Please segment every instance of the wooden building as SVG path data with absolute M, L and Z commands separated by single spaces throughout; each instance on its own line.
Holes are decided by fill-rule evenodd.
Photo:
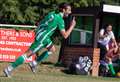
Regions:
M 92 59 L 93 63 L 92 76 L 98 76 L 99 66 L 99 58 L 100 52 L 98 48 L 97 49 L 97 44 L 99 29 L 103 27 L 104 25 L 109 23 L 113 25 L 113 30 L 116 38 L 117 40 L 120 36 L 120 6 L 116 6 L 104 4 L 98 7 L 97 6 L 95 7 L 79 8 L 75 8 L 72 15 L 76 17 L 76 21 L 77 21 L 76 27 L 74 29 L 69 38 L 63 41 L 62 44 L 60 53 L 59 62 L 61 62 L 66 66 L 68 67 L 74 59 L 78 58 L 80 56 L 88 56 Z

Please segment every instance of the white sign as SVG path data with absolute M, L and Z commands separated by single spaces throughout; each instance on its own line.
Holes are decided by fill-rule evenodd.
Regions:
M 107 12 L 114 13 L 120 13 L 120 6 L 107 5 L 105 5 L 107 4 L 103 5 L 103 12 Z

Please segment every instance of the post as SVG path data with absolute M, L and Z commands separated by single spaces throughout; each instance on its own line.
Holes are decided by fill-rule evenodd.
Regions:
M 92 76 L 98 76 L 99 74 L 99 63 L 100 53 L 100 49 L 98 48 L 94 48 L 93 51 L 93 59 L 92 72 Z
M 93 36 L 94 40 L 93 47 L 96 48 L 97 48 L 97 44 L 98 38 L 99 27 L 100 19 L 96 17 L 95 20 L 95 21 L 94 25 L 95 23 L 94 27 L 95 25 L 94 30 L 94 38 Z

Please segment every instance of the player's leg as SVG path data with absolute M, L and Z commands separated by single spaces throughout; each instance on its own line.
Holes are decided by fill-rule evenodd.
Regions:
M 36 60 L 38 63 L 48 58 L 48 56 L 55 52 L 56 48 L 55 50 L 55 46 L 51 43 L 50 45 L 46 47 L 47 49 L 47 51 L 45 51 L 39 56 L 38 56 Z
M 100 48 L 100 60 L 104 60 L 105 56 L 107 52 L 106 46 L 105 46 L 100 43 L 98 43 L 98 48 Z
M 48 59 L 48 56 L 54 52 L 55 52 L 55 46 L 53 45 L 51 40 L 47 40 L 47 45 L 45 46 L 47 49 L 47 51 L 44 51 L 41 55 L 36 58 L 36 60 L 35 60 L 30 63 L 30 67 L 31 67 L 33 73 L 35 73 L 36 68 L 37 64 L 46 59 L 47 57 Z M 48 44 L 48 42 L 49 42 L 49 43 Z
M 113 76 L 115 76 L 116 75 L 115 70 L 112 63 L 112 59 L 110 57 L 108 65 Z
M 31 64 L 29 64 L 32 71 L 34 74 L 36 72 L 36 68 L 37 64 L 46 59 L 47 59 L 50 54 L 52 54 L 52 53 L 51 49 L 52 50 L 56 47 L 52 46 L 50 50 L 46 51 L 44 51 L 41 55 L 36 58 L 37 59 L 31 62 L 29 63 Z
M 114 77 L 116 73 L 115 72 L 112 62 L 112 57 L 114 49 L 111 49 L 107 52 L 106 57 L 106 58 L 108 62 L 109 69 L 111 72 Z
M 22 55 L 16 59 L 16 61 L 12 63 L 7 67 L 4 69 L 4 72 L 7 77 L 10 77 L 11 75 L 11 73 L 15 68 L 24 63 L 24 62 L 27 58 L 27 55 L 31 55 L 33 53 L 31 52 L 33 51 L 29 50 L 27 51 Z
M 113 66 L 112 59 L 110 58 L 109 57 L 108 62 L 109 60 L 108 65 L 112 75 L 115 76 L 116 75 L 115 70 Z
M 35 42 L 31 45 L 30 49 L 29 49 L 23 54 L 17 58 L 15 62 L 11 63 L 9 66 L 4 69 L 4 72 L 7 77 L 10 77 L 11 75 L 12 70 L 19 66 L 19 65 L 23 64 L 25 60 L 31 56 L 31 55 L 35 53 L 34 51 L 33 53 L 33 49 L 35 52 L 34 48 L 38 47 L 37 44 L 38 46 L 38 42 L 37 41 L 33 41 Z M 39 46 L 42 47 L 42 45 Z

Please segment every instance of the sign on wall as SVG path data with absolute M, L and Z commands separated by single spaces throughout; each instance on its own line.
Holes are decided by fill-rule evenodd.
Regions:
M 14 62 L 16 58 L 17 58 L 21 55 L 27 50 L 34 40 L 34 31 L 32 30 L 28 31 L 26 30 L 22 30 L 8 29 L 2 29 L 1 27 L 0 32 L 0 61 L 5 61 Z M 29 58 L 28 58 L 26 62 L 34 60 L 34 56 L 33 56 Z
M 103 11 L 105 12 L 116 13 L 120 13 L 120 6 L 108 5 L 104 4 L 106 5 L 103 5 Z

